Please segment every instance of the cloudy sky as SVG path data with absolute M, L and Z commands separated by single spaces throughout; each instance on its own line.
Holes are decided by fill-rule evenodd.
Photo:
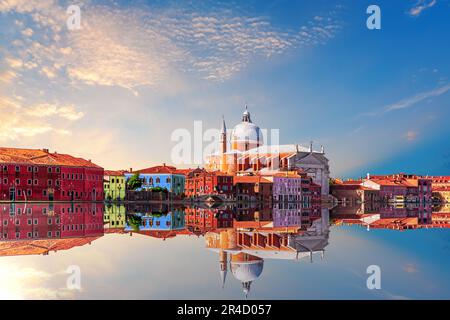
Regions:
M 163 162 L 171 163 L 171 151 L 175 144 L 170 138 L 174 130 L 184 128 L 193 133 L 194 121 L 202 121 L 203 130 L 220 127 L 223 114 L 230 129 L 240 120 L 244 105 L 248 104 L 254 122 L 264 129 L 280 129 L 280 143 L 291 143 L 324 145 L 335 176 L 359 176 L 369 172 L 384 173 L 403 171 L 425 174 L 450 174 L 450 62 L 450 1 L 443 0 L 377 1 L 381 9 L 381 30 L 369 30 L 366 25 L 368 1 L 299 1 L 277 0 L 221 1 L 106 1 L 0 0 L 0 146 L 45 148 L 88 158 L 109 169 L 140 168 Z M 81 29 L 69 30 L 67 7 L 78 4 L 81 10 Z

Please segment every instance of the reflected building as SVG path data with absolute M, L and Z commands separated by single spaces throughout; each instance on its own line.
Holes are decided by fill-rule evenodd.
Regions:
M 124 231 L 131 234 L 135 233 L 152 237 L 165 239 L 175 237 L 177 234 L 185 232 L 185 221 L 183 208 L 174 208 L 170 209 L 162 204 L 151 204 L 147 205 L 139 205 L 127 207 L 129 216 L 125 223 Z
M 265 220 L 247 219 L 241 220 L 235 219 L 232 228 L 210 231 L 205 236 L 206 247 L 218 254 L 222 286 L 224 286 L 229 269 L 234 278 L 241 282 L 244 295 L 248 297 L 252 283 L 260 277 L 263 271 L 264 260 L 271 259 L 298 260 L 306 259 L 313 263 L 315 254 L 319 254 L 323 259 L 325 248 L 328 244 L 329 226 L 328 209 L 320 209 L 320 217 L 310 220 L 309 226 L 296 224 L 302 220 L 293 219 L 285 225 L 275 225 L 273 220 Z M 301 213 L 301 208 L 296 211 Z
M 234 212 L 231 206 L 220 206 L 222 207 L 213 208 L 189 207 L 185 209 L 185 219 L 186 229 L 193 234 L 198 236 L 203 235 L 212 230 L 227 228 L 232 227 L 233 223 L 234 216 Z
M 32 204 L 23 203 L 19 204 L 4 204 L 0 206 L 1 231 L 0 252 L 0 256 L 48 254 L 53 251 L 66 250 L 79 246 L 89 244 L 93 241 L 104 235 L 103 222 L 103 205 L 96 203 L 82 203 Z
M 368 229 L 382 229 L 405 230 L 423 228 L 427 228 L 446 227 L 448 221 L 450 221 L 450 214 L 438 212 L 429 204 L 421 205 L 410 204 L 406 205 L 386 206 L 379 207 L 376 212 L 365 212 L 363 206 L 337 206 L 331 211 L 332 225 L 357 225 L 364 226 Z
M 124 205 L 118 205 L 108 204 L 105 206 L 104 219 L 104 225 L 105 233 L 123 233 L 124 231 L 126 219 L 126 209 Z

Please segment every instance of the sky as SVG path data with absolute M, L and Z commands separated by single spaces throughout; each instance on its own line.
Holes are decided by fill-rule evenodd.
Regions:
M 313 140 L 317 150 L 322 144 L 330 161 L 332 177 L 357 177 L 372 173 L 410 172 L 419 174 L 450 175 L 450 128 L 447 120 L 450 115 L 450 0 L 372 1 L 295 1 L 281 0 L 217 1 L 100 1 L 0 0 L 0 145 L 9 147 L 42 148 L 83 157 L 109 169 L 138 169 L 161 163 L 172 164 L 173 132 L 184 128 L 194 137 L 194 121 L 202 121 L 203 131 L 212 128 L 220 129 L 223 115 L 230 129 L 240 121 L 246 103 L 254 122 L 264 129 L 279 129 L 281 144 L 296 143 L 306 145 Z M 381 11 L 381 29 L 370 30 L 366 25 L 368 5 L 377 4 Z M 67 20 L 72 16 L 66 9 L 73 4 L 80 5 L 80 30 L 68 29 Z M 198 166 L 193 161 L 179 167 Z

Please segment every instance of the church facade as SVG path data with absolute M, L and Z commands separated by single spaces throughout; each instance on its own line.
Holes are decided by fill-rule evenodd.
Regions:
M 207 156 L 205 166 L 206 170 L 218 170 L 233 175 L 243 175 L 250 174 L 271 175 L 288 171 L 300 171 L 305 173 L 312 178 L 313 182 L 321 186 L 322 194 L 329 195 L 329 161 L 325 155 L 323 146 L 320 151 L 314 150 L 312 142 L 308 148 L 297 144 L 279 145 L 264 145 L 264 140 L 262 131 L 257 125 L 252 122 L 247 106 L 242 117 L 242 121 L 235 126 L 231 132 L 230 141 L 228 141 L 227 129 L 224 118 L 220 135 L 220 142 L 219 151 L 215 154 Z

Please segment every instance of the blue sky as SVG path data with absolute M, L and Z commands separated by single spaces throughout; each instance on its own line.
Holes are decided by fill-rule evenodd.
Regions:
M 88 158 L 108 168 L 139 168 L 162 162 L 171 163 L 171 133 L 180 127 L 193 131 L 193 121 L 202 120 L 204 128 L 220 128 L 222 113 L 230 129 L 239 122 L 244 104 L 248 103 L 252 118 L 262 129 L 280 129 L 280 143 L 323 144 L 329 158 L 333 175 L 358 177 L 370 173 L 413 172 L 424 174 L 450 174 L 449 118 L 450 114 L 450 63 L 450 2 L 442 0 L 384 1 L 173 1 L 78 1 L 81 8 L 81 29 L 74 31 L 66 28 L 68 1 L 29 1 L 9 0 L 0 2 L 0 144 L 4 146 L 47 148 Z M 366 9 L 372 3 L 381 7 L 381 30 L 368 30 Z

